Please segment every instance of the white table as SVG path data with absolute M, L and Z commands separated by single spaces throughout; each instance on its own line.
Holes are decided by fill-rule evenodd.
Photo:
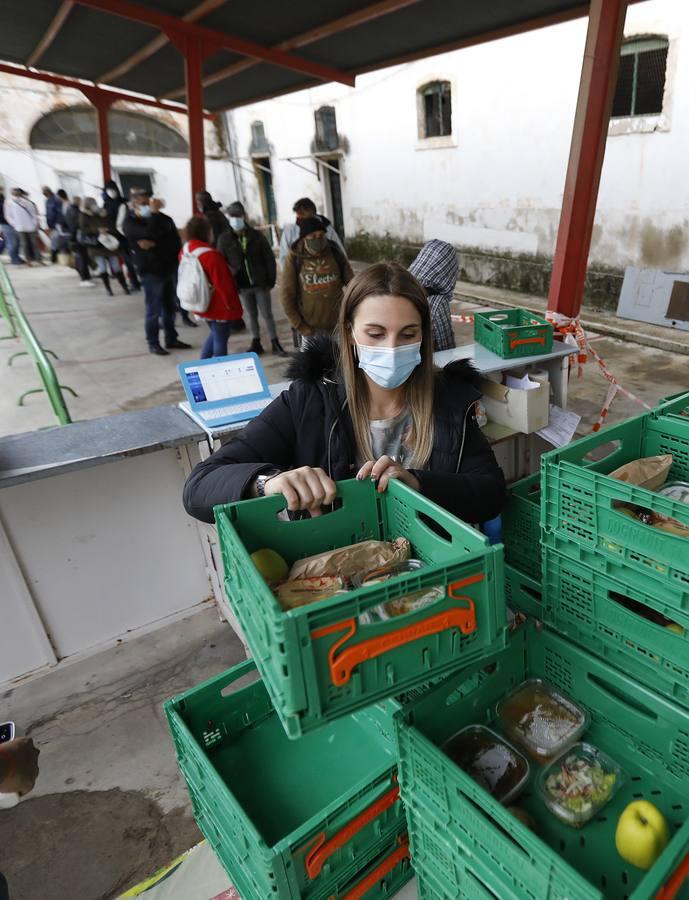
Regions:
M 568 358 L 575 350 L 570 346 L 556 341 L 550 353 L 513 359 L 505 359 L 493 353 L 480 344 L 472 343 L 448 350 L 435 353 L 434 360 L 437 366 L 443 367 L 454 361 L 468 359 L 472 361 L 475 367 L 481 374 L 488 375 L 494 373 L 529 368 L 533 370 L 542 369 L 547 371 L 552 389 L 552 402 L 563 409 L 567 406 L 567 394 Z

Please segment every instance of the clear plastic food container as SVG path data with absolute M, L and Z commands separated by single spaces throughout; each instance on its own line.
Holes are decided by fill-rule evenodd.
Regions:
M 503 738 L 485 726 L 473 725 L 462 729 L 446 740 L 440 749 L 471 777 L 501 803 L 508 804 L 514 800 L 523 789 L 529 777 L 529 764 L 526 758 Z
M 543 680 L 534 678 L 524 682 L 497 704 L 497 713 L 504 731 L 515 743 L 524 748 L 533 759 L 541 764 L 550 761 L 578 740 L 589 725 L 589 714 L 574 703 L 571 699 Z
M 601 750 L 588 743 L 577 743 L 541 771 L 538 787 L 544 801 L 550 810 L 559 820 L 572 827 L 579 828 L 596 815 L 603 806 L 609 802 L 625 781 L 625 774 L 618 764 Z

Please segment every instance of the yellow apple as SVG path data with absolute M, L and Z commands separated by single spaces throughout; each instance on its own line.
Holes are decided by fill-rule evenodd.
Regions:
M 272 586 L 280 584 L 286 580 L 289 572 L 289 568 L 285 560 L 276 551 L 269 548 L 264 548 L 251 553 L 251 558 L 259 572 L 268 584 Z
M 670 841 L 670 832 L 663 814 L 651 803 L 645 800 L 638 800 L 630 803 L 620 816 L 616 830 L 615 841 L 618 852 L 626 861 L 643 870 L 650 869 Z
M 663 626 L 668 630 L 680 635 L 684 635 L 684 628 L 676 622 L 671 622 Z

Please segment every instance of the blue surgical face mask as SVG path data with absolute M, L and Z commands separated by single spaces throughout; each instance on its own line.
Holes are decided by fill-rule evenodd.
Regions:
M 420 342 L 392 348 L 386 347 L 376 347 L 356 344 L 359 358 L 359 366 L 371 380 L 381 387 L 387 389 L 397 388 L 406 382 L 414 370 L 421 363 Z
M 138 207 L 138 212 L 140 216 L 146 218 L 152 215 L 152 211 L 150 205 L 142 205 Z
M 243 230 L 245 226 L 245 222 L 244 218 L 240 217 L 230 217 L 229 221 L 231 226 L 233 230 L 238 231 Z

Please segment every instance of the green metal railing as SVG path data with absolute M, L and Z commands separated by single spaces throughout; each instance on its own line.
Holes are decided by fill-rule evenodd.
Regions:
M 67 391 L 74 396 L 78 396 L 72 388 L 60 384 L 54 369 L 47 354 L 56 355 L 50 351 L 43 348 L 30 325 L 20 305 L 11 282 L 2 264 L 0 264 L 0 315 L 9 328 L 10 334 L 4 336 L 0 339 L 21 339 L 26 349 L 12 355 L 8 361 L 9 366 L 17 356 L 27 355 L 32 358 L 43 386 L 26 391 L 19 398 L 18 405 L 23 406 L 27 395 L 45 392 L 48 396 L 54 413 L 60 425 L 70 424 L 72 420 L 62 392 Z

